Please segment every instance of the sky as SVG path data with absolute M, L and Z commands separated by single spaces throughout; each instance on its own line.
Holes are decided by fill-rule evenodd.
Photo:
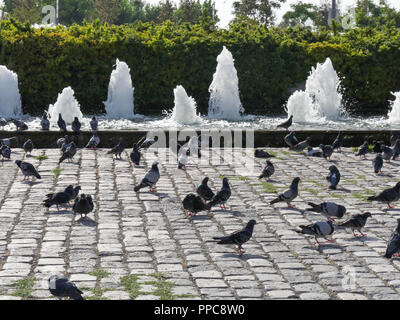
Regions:
M 225 28 L 233 18 L 232 11 L 232 3 L 236 0 L 214 0 L 216 5 L 217 14 L 220 20 L 218 27 Z M 282 20 L 282 16 L 290 9 L 290 5 L 300 2 L 299 0 L 286 0 L 286 3 L 282 5 L 280 9 L 275 11 L 276 19 L 277 24 Z M 340 0 L 340 8 L 346 9 L 348 7 L 354 6 L 357 0 Z M 387 2 L 390 6 L 400 10 L 400 0 L 388 0 Z M 303 3 L 309 3 L 318 5 L 322 2 L 319 0 L 302 0 Z M 161 0 L 145 0 L 146 3 L 153 4 L 158 4 Z M 177 4 L 179 4 L 179 0 L 171 0 Z M 378 4 L 380 0 L 374 0 L 374 2 Z

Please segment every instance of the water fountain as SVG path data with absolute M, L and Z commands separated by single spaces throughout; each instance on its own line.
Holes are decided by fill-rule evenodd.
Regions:
M 4 65 L 0 65 L 0 116 L 6 118 L 18 117 L 22 115 L 21 102 L 21 97 L 19 92 L 18 83 L 18 78 L 17 74 L 10 70 Z
M 342 96 L 339 92 L 340 86 L 340 81 L 329 57 L 323 64 L 318 63 L 316 68 L 313 67 L 311 72 L 307 79 L 306 84 L 305 91 L 297 91 L 292 94 L 288 101 L 286 109 L 287 113 L 293 116 L 293 121 L 296 122 L 312 122 L 311 123 L 330 120 L 340 120 L 343 113 L 341 106 Z
M 174 89 L 174 108 L 170 119 L 176 123 L 179 124 L 187 125 L 199 123 L 201 122 L 201 117 L 197 113 L 197 106 L 194 98 L 188 96 L 183 86 L 179 85 Z
M 132 119 L 134 116 L 134 96 L 133 98 L 134 91 L 130 74 L 130 69 L 126 63 L 117 59 L 116 62 L 116 69 L 112 71 L 109 84 L 108 91 L 108 96 L 107 101 L 103 102 L 106 108 L 107 118 L 112 119 L 119 119 L 123 118 L 128 119 Z
M 217 66 L 216 71 L 213 76 L 213 80 L 209 88 L 210 95 L 209 102 L 208 117 L 215 119 L 240 120 L 241 115 L 244 111 L 239 96 L 239 91 L 237 71 L 234 66 L 234 60 L 230 51 L 224 46 L 222 51 L 217 58 Z
M 66 87 L 58 96 L 56 103 L 53 105 L 49 104 L 48 114 L 50 118 L 51 123 L 57 123 L 59 113 L 61 113 L 62 117 L 68 124 L 72 123 L 75 117 L 78 117 L 79 121 L 82 121 L 83 117 L 78 101 L 75 98 L 73 89 L 70 87 Z
M 392 104 L 392 108 L 391 109 L 388 113 L 388 122 L 391 124 L 400 124 L 400 91 L 398 92 L 392 93 L 396 98 Z

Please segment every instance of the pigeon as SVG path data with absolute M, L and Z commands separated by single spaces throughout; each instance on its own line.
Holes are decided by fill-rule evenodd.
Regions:
M 361 230 L 365 225 L 367 221 L 368 217 L 372 216 L 370 212 L 365 212 L 367 213 L 353 215 L 350 219 L 344 222 L 337 225 L 338 228 L 342 228 L 346 229 L 347 228 L 351 228 L 352 231 L 354 236 L 357 237 L 356 233 L 355 235 L 355 230 L 359 230 L 357 231 L 360 232 L 361 236 L 366 236 L 366 234 L 362 233 Z
M 189 161 L 188 156 L 189 153 L 190 155 L 190 149 L 186 148 L 181 148 L 179 152 L 178 159 L 178 169 L 186 170 L 186 166 Z
M 48 119 L 47 113 L 45 112 L 42 117 L 40 124 L 41 126 L 41 130 L 45 131 L 49 131 L 50 127 L 50 121 Z
M 75 134 L 78 135 L 80 134 L 81 124 L 78 118 L 79 117 L 75 117 L 72 123 L 72 129 Z
M 42 179 L 40 175 L 31 163 L 20 161 L 22 160 L 16 160 L 15 162 L 20 169 L 24 176 L 23 182 L 24 181 L 27 179 L 29 182 L 29 178 L 30 176 L 35 177 L 38 179 Z
M 293 116 L 292 114 L 289 118 L 289 119 L 278 125 L 277 124 L 277 128 L 281 127 L 286 129 L 287 131 L 288 129 L 292 124 Z
M 224 177 L 223 180 L 223 185 L 220 191 L 215 194 L 211 201 L 207 204 L 209 208 L 219 204 L 221 208 L 226 209 L 225 203 L 227 202 L 231 195 L 231 191 L 230 186 L 228 180 L 228 178 Z
M 31 139 L 29 139 L 23 144 L 23 148 L 26 153 L 29 153 L 30 156 L 33 149 L 34 148 L 33 143 Z
M 109 151 L 108 150 L 107 154 L 113 154 L 117 158 L 118 155 L 121 160 L 121 155 L 124 150 L 125 150 L 125 146 L 123 140 L 123 138 L 120 138 L 119 141 L 119 143 Z
M 281 194 L 275 199 L 270 202 L 271 205 L 275 203 L 282 202 L 286 202 L 289 207 L 293 207 L 293 205 L 291 205 L 291 203 L 298 195 L 298 184 L 301 178 L 297 177 L 295 178 L 294 178 L 290 186 L 290 188 L 283 193 Z
M 56 205 L 57 209 L 58 212 L 59 210 L 59 205 L 63 205 L 66 207 L 67 204 L 71 199 L 72 194 L 65 191 L 61 191 L 63 192 L 53 193 L 46 195 L 47 198 L 43 201 L 43 205 L 48 208 L 49 208 L 54 205 Z
M 392 160 L 397 160 L 400 154 L 400 139 L 397 139 L 393 147 L 393 155 Z
M 21 131 L 26 130 L 28 129 L 28 125 L 22 121 L 20 120 L 12 119 L 12 122 L 15 124 L 17 131 Z
M 188 211 L 188 213 L 187 217 L 190 217 L 196 215 L 197 213 L 208 209 L 208 208 L 206 204 L 201 197 L 196 195 L 192 193 L 189 193 L 184 199 L 182 203 L 184 208 L 184 209 Z
M 314 150 L 310 145 L 308 148 L 307 146 L 307 156 L 320 157 L 324 156 L 322 152 L 318 150 Z
M 392 131 L 391 134 L 390 143 L 391 141 L 391 147 L 394 147 L 395 144 L 398 139 L 400 139 L 400 137 L 398 133 L 394 131 Z
M 321 155 L 326 159 L 330 158 L 329 159 L 329 162 L 334 149 L 333 148 L 331 145 L 326 145 L 320 144 L 319 147 L 321 150 L 323 154 Z
M 341 150 L 341 148 L 343 144 L 343 135 L 342 131 L 339 131 L 338 135 L 332 144 L 333 151 L 334 150 L 342 151 Z
M 56 275 L 52 275 L 48 280 L 49 288 L 50 293 L 54 296 L 61 300 L 63 297 L 67 297 L 73 300 L 85 300 L 82 296 L 83 292 L 77 288 L 75 284 L 64 277 Z
M 62 145 L 60 150 L 62 154 L 63 153 L 66 152 L 67 148 L 71 145 L 72 141 L 68 139 L 68 141 L 65 141 Z
M 143 136 L 137 143 L 138 149 L 147 149 L 157 141 L 158 141 L 158 137 L 152 138 L 146 138 L 146 136 Z
M 385 161 L 390 162 L 390 160 L 394 154 L 393 150 L 389 147 L 383 144 L 381 146 L 382 156 L 383 160 L 387 160 Z
M 267 160 L 266 163 L 266 165 L 263 170 L 259 177 L 259 179 L 265 178 L 265 180 L 267 180 L 274 174 L 275 170 L 275 169 L 273 165 L 270 161 Z
M 154 192 L 154 188 L 160 177 L 160 175 L 158 167 L 158 162 L 154 162 L 152 165 L 151 169 L 147 172 L 145 176 L 142 180 L 140 184 L 134 187 L 134 191 L 136 192 L 143 188 L 148 187 L 150 187 L 150 192 Z
M 372 201 L 378 201 L 386 203 L 388 206 L 388 208 L 392 208 L 394 207 L 390 205 L 390 203 L 398 201 L 400 198 L 400 182 L 398 182 L 394 187 L 387 189 L 386 189 L 377 195 L 368 197 L 367 200 Z
M 292 147 L 297 144 L 298 144 L 298 140 L 295 136 L 295 132 L 291 131 L 293 132 L 291 132 L 287 135 L 284 138 L 285 143 L 290 147 Z
M 96 131 L 94 131 L 93 135 L 89 141 L 86 146 L 86 148 L 91 148 L 96 149 L 100 142 L 100 138 L 98 136 Z
M 308 211 L 320 213 L 330 220 L 335 221 L 334 218 L 343 218 L 346 212 L 346 208 L 344 206 L 331 202 L 325 202 L 318 204 L 318 205 L 308 201 L 308 205 L 312 207 L 310 208 L 305 209 Z
M 1 117 L 0 118 L 0 128 L 1 126 L 3 131 L 4 129 L 4 128 L 7 124 L 7 120 Z
M 359 148 L 356 154 L 354 155 L 359 156 L 360 156 L 361 159 L 361 156 L 364 156 L 364 160 L 366 158 L 366 154 L 369 152 L 369 148 L 368 141 L 364 141 L 364 142 Z
M 210 178 L 206 177 L 202 180 L 202 182 L 198 187 L 196 190 L 197 194 L 201 197 L 206 201 L 210 201 L 214 197 L 214 193 L 207 184 L 208 184 L 209 179 Z
M 90 195 L 86 196 L 85 194 L 81 194 L 80 196 L 75 198 L 75 201 L 72 209 L 75 214 L 79 213 L 83 219 L 83 214 L 85 219 L 87 215 L 88 214 L 93 211 L 94 207 L 93 201 L 91 196 Z
M 330 183 L 329 188 L 329 189 L 336 190 L 336 188 L 340 180 L 341 175 L 338 169 L 335 165 L 333 165 L 329 167 L 330 174 L 329 172 L 329 174 L 326 178 L 329 183 Z
M 310 137 L 307 137 L 306 140 L 302 141 L 290 148 L 289 149 L 293 151 L 302 151 L 307 148 L 309 147 L 311 139 Z
M 265 150 L 261 150 L 257 149 L 255 151 L 255 157 L 258 158 L 269 158 L 274 157 L 276 156 L 272 155 Z
M 17 139 L 16 137 L 12 137 L 10 138 L 0 139 L 0 146 L 3 145 L 11 147 L 17 144 Z
M 71 200 L 77 199 L 76 198 L 78 195 L 81 189 L 81 188 L 82 187 L 78 186 L 74 188 L 72 193 Z
M 2 157 L 2 162 L 4 159 L 8 159 L 9 160 L 11 156 L 11 151 L 10 147 L 6 145 L 2 145 L 0 148 L 0 153 Z
M 385 258 L 391 259 L 393 256 L 398 257 L 400 256 L 399 252 L 400 248 L 400 219 L 397 219 L 397 224 L 398 224 L 395 230 L 392 234 L 388 242 L 388 245 L 385 254 Z
M 381 145 L 386 143 L 383 141 L 375 141 L 374 139 L 373 144 L 373 152 L 376 153 L 381 153 Z
M 334 226 L 332 221 L 330 220 L 329 220 L 325 222 L 323 221 L 314 223 L 306 226 L 302 225 L 298 226 L 302 229 L 300 230 L 296 230 L 297 233 L 312 235 L 314 236 L 317 244 L 321 244 L 322 243 L 317 240 L 317 237 L 323 237 L 329 242 L 333 242 L 333 240 L 326 239 L 326 236 L 332 235 L 335 230 L 335 226 Z
M 252 236 L 254 228 L 254 227 L 257 223 L 256 221 L 252 219 L 247 223 L 246 227 L 227 236 L 219 237 L 213 237 L 214 240 L 218 240 L 217 244 L 233 244 L 238 245 L 238 251 L 239 255 L 241 255 L 245 252 L 242 247 L 242 245 L 248 241 L 249 241 Z
M 375 174 L 382 173 L 381 168 L 382 170 L 383 164 L 382 154 L 378 154 L 374 160 L 372 161 L 374 169 Z
M 95 132 L 98 131 L 98 121 L 95 116 L 93 116 L 90 122 L 91 130 Z
M 76 146 L 74 142 L 71 142 L 63 153 L 59 160 L 59 164 L 63 162 L 64 160 L 68 159 L 70 163 L 72 161 L 73 163 L 73 160 L 72 160 L 77 151 L 77 150 Z
M 59 138 L 57 141 L 57 145 L 60 149 L 64 146 L 62 145 L 68 145 L 70 143 L 70 139 L 68 135 L 65 135 L 64 138 Z
M 66 123 L 63 119 L 61 113 L 59 113 L 59 117 L 57 122 L 58 128 L 59 126 L 60 131 L 64 131 L 65 133 L 67 131 L 66 124 Z
M 130 154 L 130 158 L 133 164 L 137 166 L 140 164 L 141 154 L 138 148 L 136 143 L 133 144 L 133 149 L 131 153 Z

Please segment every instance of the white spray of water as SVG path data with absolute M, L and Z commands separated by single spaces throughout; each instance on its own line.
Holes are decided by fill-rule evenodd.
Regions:
M 395 93 L 392 92 L 392 93 L 396 98 L 392 104 L 392 108 L 391 109 L 388 113 L 388 118 L 389 123 L 394 124 L 399 124 L 400 122 L 400 91 Z
M 179 124 L 188 125 L 201 122 L 201 117 L 197 113 L 197 106 L 194 98 L 188 96 L 183 86 L 179 85 L 174 89 L 174 102 L 175 106 L 172 112 L 171 120 Z
M 17 117 L 22 115 L 21 102 L 21 97 L 19 92 L 18 83 L 18 78 L 17 74 L 10 70 L 4 65 L 0 65 L 0 116 L 7 118 Z
M 74 96 L 74 90 L 70 87 L 66 87 L 58 96 L 56 103 L 53 105 L 49 105 L 48 113 L 50 117 L 50 123 L 56 123 L 58 119 L 60 112 L 62 116 L 66 123 L 71 124 L 76 116 L 80 120 L 78 121 L 82 121 L 83 115 L 80 109 L 80 105 Z
M 120 118 L 130 119 L 134 117 L 134 91 L 130 74 L 130 69 L 126 63 L 117 59 L 116 62 L 116 69 L 112 71 L 109 84 L 108 91 L 108 96 L 107 101 L 103 102 L 106 109 L 107 117 L 113 119 L 122 119 Z
M 210 118 L 232 120 L 239 120 L 244 110 L 240 101 L 237 71 L 234 66 L 234 60 L 230 51 L 224 46 L 222 51 L 217 58 L 217 66 L 216 71 L 213 76 L 213 80 L 209 88 L 210 95 L 209 102 L 208 117 Z
M 293 115 L 293 122 L 316 122 L 328 120 L 339 120 L 344 112 L 341 107 L 342 96 L 338 91 L 340 87 L 340 81 L 329 57 L 323 64 L 318 63 L 316 68 L 313 67 L 311 72 L 306 82 L 305 91 L 297 91 L 289 98 L 286 110 L 289 115 Z

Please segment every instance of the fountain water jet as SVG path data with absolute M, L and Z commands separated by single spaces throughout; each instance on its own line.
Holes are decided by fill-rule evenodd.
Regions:
M 238 79 L 237 72 L 234 66 L 234 60 L 230 51 L 224 46 L 222 51 L 217 58 L 217 66 L 216 71 L 213 76 L 213 80 L 209 88 L 210 95 L 209 102 L 208 117 L 216 119 L 237 120 L 241 119 L 241 115 L 244 111 L 240 100 L 239 93 Z
M 297 91 L 292 94 L 288 101 L 286 110 L 289 115 L 293 115 L 293 122 L 318 122 L 322 120 L 340 120 L 341 116 L 344 112 L 341 107 L 342 96 L 339 92 L 340 86 L 340 81 L 329 57 L 323 64 L 318 63 L 316 68 L 313 67 L 311 72 L 307 79 L 306 84 L 305 91 Z
M 50 122 L 54 124 L 57 122 L 59 113 L 61 113 L 62 117 L 66 123 L 71 124 L 76 116 L 80 120 L 78 121 L 82 121 L 83 115 L 80 109 L 80 106 L 78 102 L 75 98 L 73 89 L 70 87 L 66 87 L 58 96 L 56 103 L 53 105 L 50 104 L 47 112 L 50 118 Z
M 175 105 L 170 119 L 179 124 L 188 125 L 202 122 L 201 121 L 201 117 L 197 114 L 197 106 L 195 100 L 191 97 L 188 96 L 183 86 L 179 85 L 174 89 L 174 103 Z
M 7 118 L 17 117 L 22 115 L 21 102 L 21 97 L 19 92 L 18 83 L 18 78 L 17 74 L 10 70 L 4 65 L 0 65 L 0 116 Z
M 399 124 L 400 122 L 400 91 L 395 93 L 392 92 L 392 94 L 397 98 L 393 101 L 391 110 L 388 113 L 388 119 L 389 123 L 394 124 Z
M 117 59 L 116 62 L 116 69 L 112 71 L 109 84 L 108 91 L 108 96 L 107 101 L 103 102 L 104 103 L 107 115 L 107 118 L 116 119 L 122 119 L 120 118 L 130 119 L 134 117 L 134 96 L 133 98 L 134 91 L 130 74 L 130 69 L 126 63 Z

